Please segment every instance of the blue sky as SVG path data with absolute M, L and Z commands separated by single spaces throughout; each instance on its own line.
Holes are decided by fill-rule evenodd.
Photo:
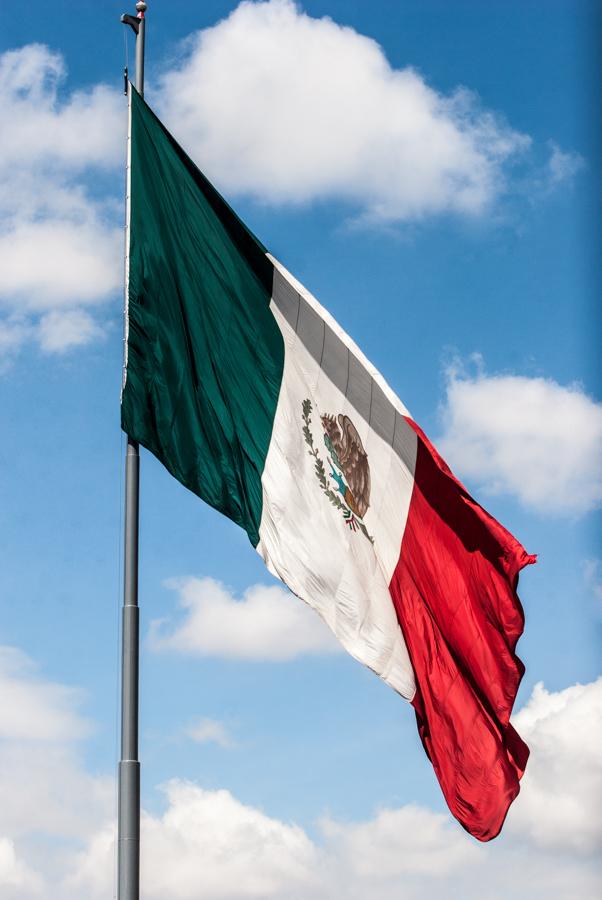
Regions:
M 533 749 L 527 777 L 501 838 L 485 848 L 470 840 L 449 816 L 416 732 L 412 709 L 369 672 L 331 648 L 317 623 L 308 624 L 305 647 L 283 662 L 262 651 L 261 627 L 241 639 L 248 647 L 226 651 L 218 638 L 202 655 L 158 646 L 149 635 L 156 619 L 167 633 L 196 626 L 179 602 L 186 578 L 199 610 L 214 609 L 218 595 L 247 604 L 249 587 L 275 585 L 241 531 L 182 489 L 146 452 L 142 457 L 141 548 L 142 663 L 141 712 L 146 897 L 285 898 L 480 896 L 594 897 L 600 876 L 592 853 L 600 835 L 593 800 L 599 788 L 601 554 L 600 533 L 602 414 L 599 358 L 600 119 L 594 103 L 596 4 L 586 2 L 326 2 L 247 4 L 153 0 L 148 15 L 147 99 L 270 250 L 329 308 L 387 379 L 474 495 L 540 559 L 523 574 L 520 591 L 528 622 L 518 650 L 527 670 L 519 695 L 517 726 Z M 0 676 L 7 708 L 0 729 L 0 887 L 9 900 L 111 896 L 115 797 L 123 443 L 119 427 L 124 129 L 122 3 L 33 2 L 0 9 L 0 375 L 1 479 Z M 396 131 L 423 116 L 424 129 Z M 312 62 L 300 80 L 298 59 Z M 272 591 L 274 605 L 290 602 Z

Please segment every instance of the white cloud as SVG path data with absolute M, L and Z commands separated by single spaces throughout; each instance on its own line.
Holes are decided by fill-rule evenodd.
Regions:
M 313 839 L 303 829 L 244 804 L 224 790 L 211 791 L 175 778 L 164 787 L 168 807 L 161 816 L 145 814 L 142 826 L 142 880 L 144 896 L 166 900 L 195 900 L 201 893 L 205 900 L 239 900 L 243 898 L 326 900 L 374 898 L 378 900 L 424 900 L 441 895 L 471 900 L 512 898 L 516 900 L 595 900 L 602 872 L 596 853 L 600 835 L 598 804 L 602 764 L 599 756 L 602 679 L 553 693 L 538 685 L 528 703 L 514 721 L 530 744 L 532 753 L 519 797 L 513 805 L 501 837 L 487 845 L 477 844 L 449 816 L 415 805 L 381 809 L 372 817 L 360 822 L 338 821 L 328 817 L 319 822 Z M 110 892 L 109 872 L 114 838 L 110 829 L 101 830 L 75 860 L 68 879 L 75 896 L 100 897 Z
M 287 591 L 277 586 L 253 585 L 245 591 L 241 600 L 237 600 L 222 584 L 210 578 L 173 579 L 166 585 L 179 592 L 179 605 L 185 612 L 185 617 L 174 625 L 165 620 L 152 621 L 149 636 L 150 646 L 156 650 L 169 650 L 198 655 L 261 661 L 286 661 L 303 654 L 338 652 L 340 648 L 328 629 L 316 613 Z
M 584 159 L 578 153 L 570 151 L 565 153 L 554 141 L 549 141 L 550 157 L 548 163 L 548 171 L 549 183 L 551 187 L 557 186 L 564 182 L 572 180 L 577 173 L 584 167 L 585 163 Z
M 41 833 L 75 837 L 85 834 L 98 825 L 98 814 L 110 812 L 113 804 L 112 779 L 93 777 L 84 770 L 76 744 L 92 732 L 92 724 L 81 716 L 79 710 L 83 697 L 81 690 L 42 678 L 32 660 L 16 648 L 3 645 L 0 649 L 0 695 L 2 699 L 2 714 L 0 718 L 0 834 L 8 834 L 13 838 L 26 835 L 34 830 Z
M 11 230 L 0 236 L 0 291 L 5 303 L 23 310 L 44 310 L 88 303 L 96 303 L 119 289 L 122 276 L 120 262 L 123 246 L 123 234 L 117 229 L 108 229 L 93 219 L 87 222 L 68 221 L 57 217 L 48 217 L 43 221 L 14 224 Z
M 436 443 L 443 456 L 458 475 L 476 482 L 479 487 L 492 494 L 507 493 L 515 495 L 528 508 L 544 513 L 579 515 L 598 507 L 602 500 L 602 405 L 591 398 L 577 385 L 562 386 L 551 379 L 513 375 L 487 375 L 483 370 L 471 375 L 453 368 L 448 372 L 447 395 L 442 412 L 444 431 Z
M 511 811 L 512 831 L 525 831 L 538 845 L 553 850 L 570 850 L 584 854 L 597 852 L 602 845 L 602 821 L 598 803 L 602 795 L 602 767 L 600 749 L 602 745 L 602 678 L 587 685 L 578 684 L 556 693 L 548 692 L 541 683 L 537 684 L 528 703 L 514 718 L 514 725 L 530 747 L 531 755 L 523 781 L 522 792 Z
M 362 900 L 368 896 L 380 900 L 398 898 L 401 884 L 406 898 L 429 897 L 431 888 L 462 881 L 462 872 L 479 864 L 479 850 L 465 833 L 451 824 L 449 817 L 415 806 L 380 811 L 374 818 L 360 823 L 347 823 L 326 819 L 317 827 L 318 840 L 311 839 L 305 830 L 292 823 L 285 822 L 239 801 L 226 790 L 208 791 L 190 782 L 174 779 L 163 787 L 168 805 L 163 816 L 144 815 L 142 825 L 142 891 L 145 897 L 167 900 L 196 900 L 200 893 L 207 900 L 241 900 L 245 898 L 302 898 L 306 900 L 337 900 L 341 896 Z M 76 894 L 94 898 L 108 895 L 110 888 L 108 875 L 112 849 L 109 831 L 104 831 L 78 856 L 68 883 Z
M 492 209 L 513 179 L 513 167 L 523 159 L 531 138 L 517 132 L 463 87 L 443 96 L 412 68 L 392 69 L 378 43 L 327 18 L 311 18 L 290 0 L 241 3 L 227 19 L 189 38 L 176 65 L 167 68 L 154 93 L 156 104 L 191 153 L 226 192 L 249 194 L 263 202 L 298 203 L 330 199 L 346 201 L 359 221 L 384 223 L 447 213 L 476 216 Z M 100 84 L 84 90 L 67 90 L 64 56 L 38 43 L 0 53 L 0 306 L 6 318 L 0 325 L 0 369 L 8 367 L 24 343 L 37 340 L 45 353 L 61 353 L 96 339 L 103 331 L 82 308 L 100 306 L 121 289 L 122 241 L 119 168 L 123 163 L 125 140 L 125 104 L 119 91 Z M 572 177 L 584 161 L 552 143 L 545 181 L 554 186 Z M 65 314 L 60 330 L 54 317 L 40 321 L 40 317 L 60 309 Z
M 51 165 L 80 170 L 95 166 L 107 167 L 121 162 L 124 157 L 122 137 L 124 129 L 123 104 L 117 91 L 100 84 L 89 90 L 72 92 L 66 99 L 59 100 L 59 89 L 66 79 L 66 68 L 62 55 L 41 44 L 30 44 L 18 49 L 7 51 L 0 56 L 0 115 L 9 124 L 3 128 L 3 139 L 0 151 L 0 166 L 5 170 L 14 166 Z
M 41 318 L 38 328 L 38 337 L 41 348 L 48 353 L 61 353 L 73 347 L 86 344 L 94 340 L 103 333 L 102 329 L 88 313 L 82 310 L 73 309 L 62 312 L 55 309 Z
M 0 348 L 6 366 L 25 342 L 37 339 L 45 353 L 61 352 L 91 340 L 101 332 L 80 306 L 103 303 L 120 288 L 122 280 L 122 215 L 99 188 L 98 178 L 122 162 L 124 153 L 125 108 L 117 91 L 98 85 L 87 91 L 64 92 L 65 68 L 62 56 L 37 43 L 0 54 L 0 122 L 3 139 L 0 145 L 0 306 L 8 314 L 0 335 Z M 95 196 L 85 187 L 93 176 Z M 119 194 L 122 185 L 116 175 L 114 193 Z M 61 309 L 62 319 L 53 314 Z
M 226 20 L 189 38 L 179 65 L 165 74 L 155 100 L 175 133 L 212 178 L 228 191 L 246 193 L 272 203 L 293 203 L 332 198 L 349 201 L 365 218 L 380 221 L 408 220 L 445 212 L 473 215 L 485 213 L 504 191 L 510 167 L 530 144 L 530 138 L 512 129 L 497 114 L 482 108 L 473 94 L 462 88 L 447 96 L 432 89 L 415 69 L 392 69 L 381 47 L 373 40 L 327 18 L 311 18 L 290 0 L 272 0 L 260 3 L 242 2 Z
M 14 358 L 18 353 L 21 347 L 31 335 L 32 327 L 28 321 L 21 315 L 14 314 L 6 317 L 0 320 L 0 374 L 9 368 Z
M 174 779 L 164 787 L 168 807 L 162 816 L 143 816 L 143 895 L 168 900 L 195 900 L 201 893 L 206 900 L 239 900 L 243 898 L 326 900 L 374 898 L 378 900 L 426 900 L 443 895 L 471 900 L 512 898 L 516 900 L 595 900 L 602 873 L 595 854 L 600 832 L 597 809 L 602 765 L 599 758 L 602 679 L 552 694 L 538 684 L 527 704 L 514 720 L 533 750 L 518 800 L 514 802 L 502 836 L 488 845 L 477 844 L 447 815 L 414 805 L 379 810 L 373 817 L 357 823 L 323 819 L 313 840 L 304 830 L 237 801 L 228 791 L 209 791 L 189 782 Z M 69 879 L 76 896 L 100 897 L 110 892 L 111 831 L 101 831 L 78 857 Z
M 301 827 L 282 822 L 240 802 L 225 790 L 207 791 L 189 782 L 174 779 L 163 787 L 169 805 L 162 817 L 145 814 L 142 821 L 142 892 L 144 896 L 169 900 L 195 900 L 201 895 L 209 900 L 280 897 L 313 896 L 310 886 L 316 880 L 314 872 L 319 852 Z M 66 881 L 75 896 L 97 897 L 110 896 L 110 867 L 115 837 L 106 829 L 77 857 L 74 869 Z
M 475 842 L 447 815 L 414 804 L 382 809 L 363 821 L 342 821 L 327 817 L 317 824 L 313 838 L 300 826 L 243 803 L 226 790 L 208 790 L 188 781 L 173 779 L 163 786 L 165 809 L 161 814 L 145 812 L 142 818 L 142 894 L 152 900 L 241 900 L 245 898 L 326 900 L 374 898 L 378 900 L 422 900 L 441 895 L 471 900 L 512 898 L 516 900 L 595 900 L 602 873 L 595 853 L 601 835 L 597 806 L 602 769 L 598 749 L 601 741 L 602 679 L 551 693 L 540 684 L 514 720 L 532 750 L 521 793 L 513 805 L 501 837 L 486 846 Z M 80 733 L 81 727 L 64 728 L 64 708 L 78 699 L 62 685 L 49 685 L 36 675 L 26 657 L 14 650 L 3 653 L 3 669 L 45 700 L 58 716 L 59 726 L 44 725 L 37 738 L 15 741 L 21 727 L 13 727 L 0 742 L 0 893 L 9 900 L 36 900 L 41 896 L 61 900 L 95 900 L 112 895 L 115 881 L 115 811 L 112 779 L 97 778 L 84 769 L 67 735 Z M 63 733 L 63 742 L 46 738 Z
M 20 894 L 25 890 L 30 896 L 39 894 L 41 887 L 41 880 L 18 856 L 13 841 L 6 838 L 0 838 L 0 886 L 3 892 L 3 897 L 8 899 L 8 892 L 12 893 L 11 889 L 16 889 Z
M 83 737 L 89 733 L 90 727 L 76 712 L 77 705 L 81 702 L 81 694 L 79 690 L 43 680 L 37 675 L 34 664 L 25 654 L 13 647 L 0 646 L 0 695 L 2 699 L 2 714 L 0 718 L 0 739 L 10 739 L 22 741 L 65 741 Z
M 58 900 L 80 900 L 83 896 L 89 900 L 100 900 L 109 897 L 115 897 L 116 873 L 116 853 L 117 829 L 114 822 L 108 822 L 92 836 L 83 849 L 73 852 L 55 881 L 53 896 Z M 144 840 L 141 840 L 141 850 L 144 851 Z
M 410 876 L 426 876 L 437 879 L 478 861 L 480 851 L 461 831 L 451 824 L 449 815 L 435 813 L 423 807 L 410 804 L 397 809 L 381 809 L 372 820 L 359 823 L 341 823 L 327 819 L 322 822 L 322 830 L 330 853 L 337 856 L 351 872 L 353 877 L 379 882 Z
M 234 743 L 228 729 L 224 723 L 210 718 L 200 718 L 189 725 L 185 730 L 185 734 L 196 743 L 215 743 L 225 749 L 232 747 Z
M 81 690 L 44 679 L 31 659 L 17 648 L 4 646 L 0 650 L 0 695 L 3 699 L 0 720 L 0 890 L 3 900 L 27 900 L 41 896 L 58 896 L 47 885 L 66 862 L 64 846 L 91 839 L 105 819 L 115 816 L 114 778 L 94 775 L 84 767 L 79 746 L 81 739 L 91 733 L 91 724 L 78 712 L 83 697 Z
M 267 897 L 286 889 L 294 893 L 311 881 L 317 854 L 312 842 L 301 828 L 270 818 L 256 809 L 242 804 L 227 791 L 205 791 L 195 785 L 175 780 L 165 787 L 169 805 L 162 819 L 146 818 L 147 855 L 145 883 L 155 897 L 187 898 L 191 896 L 190 887 L 203 869 L 203 891 L 213 897 Z M 170 858 L 170 865 L 167 869 L 162 862 Z M 228 872 L 224 871 L 226 860 Z
M 21 839 L 37 834 L 79 841 L 94 833 L 105 819 L 113 816 L 115 807 L 114 781 L 112 776 L 97 775 L 85 769 L 80 752 L 74 747 L 72 742 L 52 743 L 43 741 L 27 742 L 13 740 L 0 743 L 0 794 L 2 798 L 2 809 L 0 813 L 0 831 Z

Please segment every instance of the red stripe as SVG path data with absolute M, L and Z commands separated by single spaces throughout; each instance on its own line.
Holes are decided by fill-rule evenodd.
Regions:
M 514 651 L 524 625 L 523 611 L 516 593 L 519 569 L 535 561 L 509 532 L 486 513 L 469 495 L 416 424 L 408 419 L 419 438 L 413 493 L 399 561 L 389 587 L 416 675 L 417 689 L 414 703 L 420 735 L 453 815 L 476 838 L 485 841 L 498 835 L 511 802 L 516 797 L 530 750 L 508 722 L 524 668 Z

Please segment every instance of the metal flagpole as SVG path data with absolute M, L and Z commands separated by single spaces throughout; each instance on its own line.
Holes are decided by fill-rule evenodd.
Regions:
M 125 469 L 124 585 L 122 617 L 121 726 L 121 756 L 119 765 L 118 812 L 118 900 L 139 900 L 140 862 L 140 764 L 138 758 L 139 632 L 138 583 L 139 489 L 139 445 L 128 436 Z M 146 2 L 136 2 L 137 16 L 123 15 L 120 21 L 132 27 L 136 34 L 136 88 L 142 96 L 144 90 L 145 23 Z

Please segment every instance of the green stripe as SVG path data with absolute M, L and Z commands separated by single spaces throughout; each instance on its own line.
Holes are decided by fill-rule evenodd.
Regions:
M 243 527 L 254 545 L 258 544 L 262 507 L 261 477 L 270 442 L 284 364 L 284 346 L 281 333 L 269 308 L 274 270 L 262 246 L 200 172 L 132 87 L 129 301 L 129 329 L 127 378 L 122 400 L 122 429 L 155 455 L 182 484 Z

